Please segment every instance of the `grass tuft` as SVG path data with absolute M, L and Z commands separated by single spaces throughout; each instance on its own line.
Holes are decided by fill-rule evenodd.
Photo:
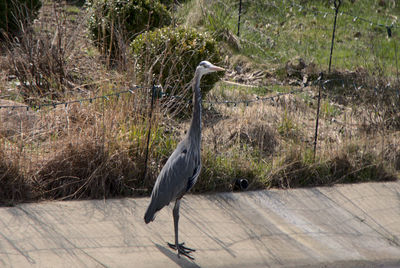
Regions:
M 32 198 L 31 194 L 32 192 L 31 185 L 28 179 L 21 173 L 18 165 L 16 160 L 10 159 L 4 154 L 3 148 L 0 148 L 0 203 L 4 205 L 8 205 L 24 201 L 28 201 Z
M 35 184 L 36 190 L 42 198 L 51 199 L 75 199 L 106 198 L 130 195 L 135 191 L 140 172 L 133 161 L 131 160 L 126 152 L 117 152 L 110 154 L 102 145 L 90 141 L 76 145 L 69 144 L 57 155 L 46 163 L 35 175 Z

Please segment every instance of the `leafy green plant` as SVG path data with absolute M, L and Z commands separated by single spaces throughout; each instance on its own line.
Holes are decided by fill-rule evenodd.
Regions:
M 154 77 L 164 88 L 167 94 L 178 95 L 183 96 L 185 90 L 192 80 L 194 72 L 198 64 L 203 60 L 207 60 L 218 65 L 221 61 L 218 44 L 206 33 L 202 33 L 190 28 L 179 27 L 175 28 L 171 27 L 166 27 L 141 34 L 130 45 L 132 54 L 138 64 L 138 69 L 142 80 L 146 80 L 145 76 L 152 72 Z M 204 96 L 213 86 L 219 79 L 221 73 L 214 73 L 203 77 L 201 91 Z

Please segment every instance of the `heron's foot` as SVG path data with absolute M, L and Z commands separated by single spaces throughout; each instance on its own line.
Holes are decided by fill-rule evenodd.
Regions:
M 173 249 L 178 251 L 178 257 L 180 257 L 180 253 L 181 254 L 188 258 L 192 260 L 194 260 L 194 257 L 191 256 L 190 253 L 196 251 L 195 249 L 192 249 L 184 246 L 184 242 L 179 244 L 178 245 L 178 249 L 177 246 L 174 244 L 168 243 L 169 247 Z

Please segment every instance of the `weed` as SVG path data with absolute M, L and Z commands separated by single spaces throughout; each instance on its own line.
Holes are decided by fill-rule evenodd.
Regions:
M 250 166 L 250 161 L 244 161 L 242 160 L 249 159 L 237 151 L 233 150 L 224 154 L 220 154 L 218 155 L 208 148 L 205 148 L 202 153 L 202 171 L 198 183 L 194 189 L 195 192 L 205 192 L 227 190 L 232 190 L 234 182 L 237 178 L 245 178 L 249 180 L 251 185 L 256 179 L 256 173 L 254 167 Z
M 326 100 L 323 100 L 321 103 L 321 116 L 322 116 L 327 119 L 333 118 L 338 116 L 340 115 L 340 111 L 335 105 L 330 102 Z
M 294 140 L 299 140 L 301 134 L 299 128 L 295 122 L 294 122 L 293 118 L 289 116 L 286 107 L 285 109 L 280 123 L 278 126 L 278 132 L 282 137 Z

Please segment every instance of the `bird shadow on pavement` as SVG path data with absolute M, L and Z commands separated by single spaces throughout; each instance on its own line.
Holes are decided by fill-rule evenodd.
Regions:
M 200 266 L 193 262 L 186 259 L 186 257 L 182 256 L 179 258 L 175 252 L 173 252 L 165 247 L 155 243 L 155 245 L 160 252 L 162 253 L 174 262 L 181 267 L 188 268 L 200 268 Z

